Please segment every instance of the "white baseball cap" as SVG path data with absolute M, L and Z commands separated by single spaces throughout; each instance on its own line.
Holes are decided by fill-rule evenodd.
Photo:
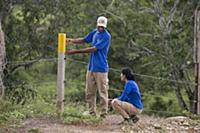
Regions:
M 105 29 L 107 26 L 107 18 L 103 16 L 99 16 L 101 17 L 98 17 L 97 22 L 97 26 L 103 26 Z

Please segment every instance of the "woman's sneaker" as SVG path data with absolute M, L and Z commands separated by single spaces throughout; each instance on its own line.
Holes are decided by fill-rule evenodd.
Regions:
M 137 115 L 133 115 L 130 117 L 133 123 L 137 123 L 139 121 L 139 117 L 135 116 Z

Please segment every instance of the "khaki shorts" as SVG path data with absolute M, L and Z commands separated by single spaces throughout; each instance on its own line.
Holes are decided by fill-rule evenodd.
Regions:
M 133 105 L 130 103 L 118 100 L 119 99 L 113 99 L 111 103 L 111 104 L 114 109 L 115 110 L 119 113 L 125 118 L 129 118 L 130 116 L 139 114 L 143 111 L 142 110 L 137 108 Z

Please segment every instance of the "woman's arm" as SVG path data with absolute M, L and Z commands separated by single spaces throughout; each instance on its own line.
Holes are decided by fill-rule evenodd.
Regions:
M 132 89 L 130 84 L 127 84 L 124 89 L 120 97 L 117 98 L 122 101 L 127 101 L 128 100 L 128 96 L 130 93 Z

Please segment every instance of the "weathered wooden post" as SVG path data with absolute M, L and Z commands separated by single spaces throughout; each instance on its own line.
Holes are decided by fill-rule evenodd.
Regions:
M 64 88 L 65 72 L 65 55 L 66 39 L 66 34 L 62 33 L 59 33 L 58 38 L 58 59 L 57 76 L 57 111 L 59 115 L 62 114 L 62 113 L 64 109 Z
M 195 93 L 196 109 L 196 114 L 200 115 L 200 11 L 198 10 L 195 11 L 194 27 L 194 42 L 195 58 L 195 68 L 196 84 Z

